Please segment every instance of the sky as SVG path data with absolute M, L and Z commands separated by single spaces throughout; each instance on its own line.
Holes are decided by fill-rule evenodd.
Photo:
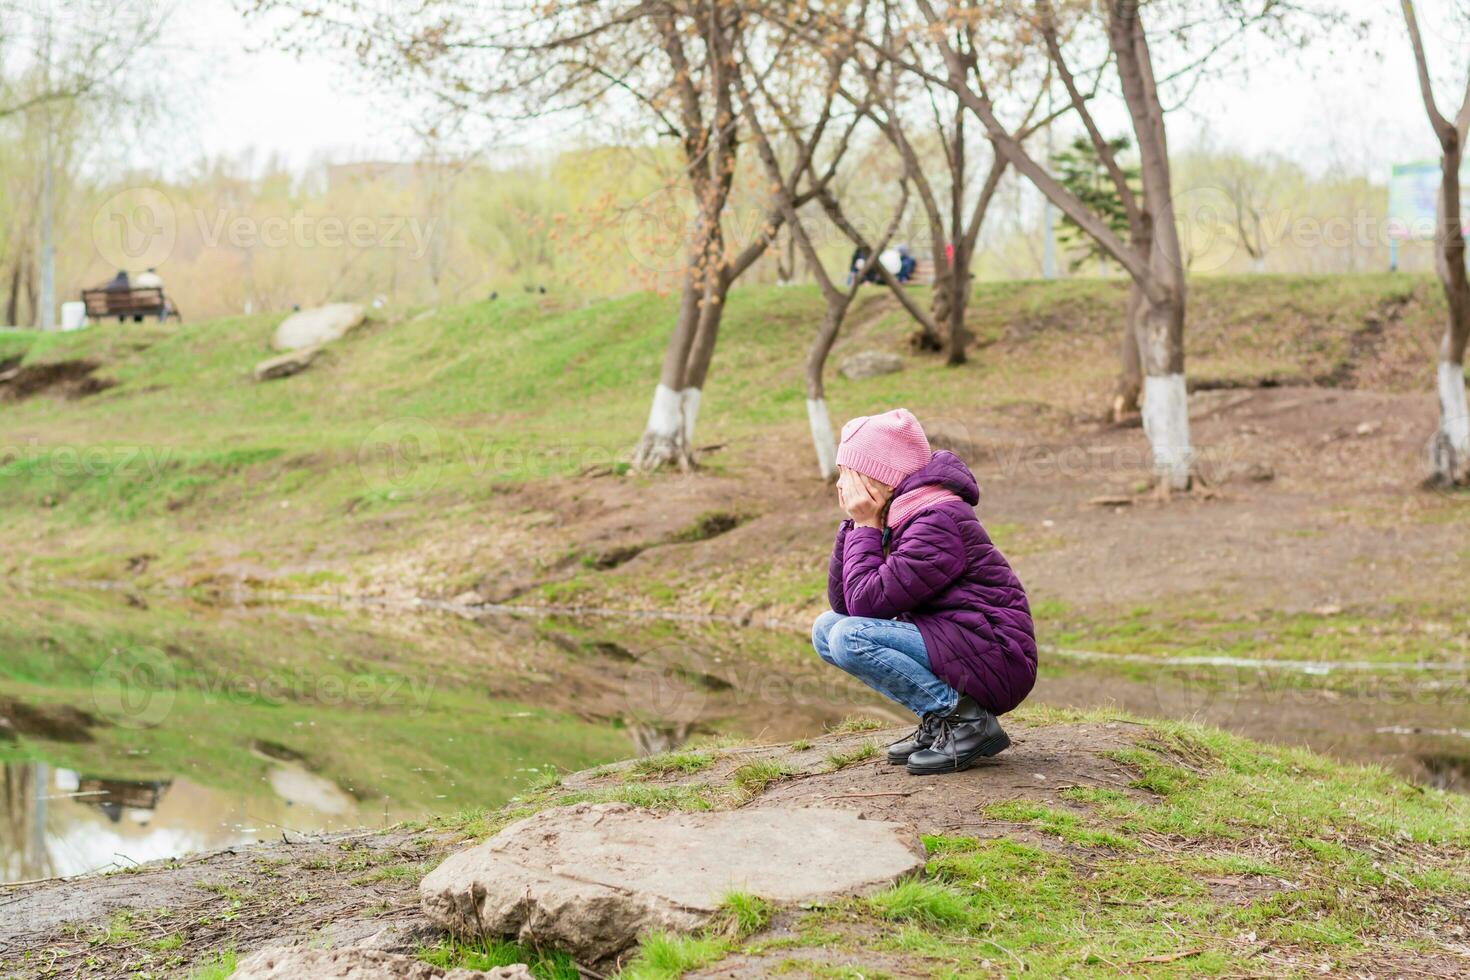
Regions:
M 1251 154 L 1279 153 L 1317 171 L 1339 166 L 1385 178 L 1392 163 L 1438 156 L 1420 101 L 1411 57 L 1396 4 L 1381 0 L 1347 0 L 1341 5 L 1370 20 L 1366 45 L 1320 43 L 1288 57 L 1273 49 L 1194 90 L 1188 105 L 1169 114 L 1171 149 L 1178 151 L 1204 144 Z M 324 54 L 300 58 L 271 49 L 267 32 L 248 26 L 229 0 L 188 0 L 175 15 L 169 46 L 185 59 L 184 72 L 199 79 L 187 87 L 192 148 L 173 151 L 172 162 L 253 153 L 257 162 L 276 155 L 297 170 L 319 160 L 401 159 L 413 156 L 415 147 L 402 101 L 379 91 L 362 74 Z M 1444 101 L 1457 98 L 1448 44 L 1430 50 L 1446 83 Z M 1427 34 L 1434 30 L 1434 2 L 1420 0 Z
M 188 0 L 178 8 L 169 26 L 169 49 L 185 53 L 181 73 L 193 78 L 184 110 L 191 118 L 193 150 L 178 153 L 184 158 L 237 157 L 251 152 L 259 161 L 276 156 L 298 169 L 320 158 L 349 160 L 402 157 L 409 138 L 407 127 L 395 118 L 389 100 L 374 95 L 371 85 L 360 74 L 327 57 L 298 58 L 271 47 L 269 32 L 246 22 L 229 0 Z

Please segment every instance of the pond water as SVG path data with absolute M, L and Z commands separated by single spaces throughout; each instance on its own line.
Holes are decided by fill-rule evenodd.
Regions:
M 634 619 L 407 614 L 302 604 L 223 608 L 88 592 L 9 595 L 0 635 L 0 880 L 17 881 L 117 867 L 267 838 L 388 824 L 403 819 L 497 805 L 550 775 L 725 734 L 774 742 L 816 734 L 854 712 L 905 724 L 904 713 L 817 661 L 798 632 Z M 1151 664 L 1047 654 L 1032 702 L 1061 706 L 1114 706 L 1142 715 L 1200 719 L 1256 738 L 1311 747 L 1346 760 L 1380 762 L 1422 782 L 1462 791 L 1470 787 L 1470 714 L 1465 671 L 1301 671 L 1241 665 Z

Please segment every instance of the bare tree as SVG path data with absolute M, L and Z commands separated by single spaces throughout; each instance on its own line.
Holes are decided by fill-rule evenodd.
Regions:
M 1166 488 L 1187 489 L 1191 484 L 1192 462 L 1184 371 L 1183 333 L 1185 302 L 1184 269 L 1174 220 L 1167 141 L 1160 98 L 1146 34 L 1136 0 L 1108 0 L 1103 9 L 1102 28 L 1139 151 L 1143 200 L 1138 200 L 1122 178 L 1119 193 L 1127 207 L 1138 214 L 1138 225 L 1126 242 L 1111 230 L 1104 217 L 1090 208 L 1035 160 L 999 116 L 996 99 L 978 71 L 979 54 L 962 50 L 949 39 L 957 23 L 969 22 L 976 15 L 967 4 L 952 4 L 942 12 L 931 0 L 917 0 L 931 40 L 942 56 L 946 74 L 941 77 L 891 49 L 883 52 L 909 69 L 947 85 L 981 121 L 998 151 L 1127 271 L 1136 287 L 1136 309 L 1130 310 L 1144 374 L 1144 425 L 1152 448 L 1155 468 Z M 1054 31 L 1046 37 L 1048 56 L 1061 75 L 1073 107 L 1106 164 L 1110 158 L 1106 144 L 1076 86 L 1068 83 L 1072 74 Z M 1038 3 L 1037 19 L 1046 31 L 1056 22 L 1049 3 Z
M 81 6 L 32 2 L 28 0 L 0 0 L 0 119 L 40 108 L 49 103 L 73 101 L 104 93 L 135 59 L 155 45 L 171 12 L 171 5 L 151 0 L 106 0 Z
M 859 102 L 846 126 L 830 126 L 833 105 L 845 64 L 854 54 L 847 43 L 806 53 L 817 57 L 822 67 L 789 80 L 795 99 L 778 99 L 767 79 L 774 66 L 761 71 L 749 45 L 745 44 L 735 63 L 743 114 L 792 240 L 800 250 L 824 300 L 824 315 L 815 331 L 805 359 L 806 408 L 820 477 L 828 481 L 836 476 L 836 446 L 825 398 L 824 368 L 848 312 L 870 268 L 876 268 L 879 254 L 893 237 L 908 207 L 907 181 L 901 182 L 899 198 L 882 237 L 872 244 L 863 240 L 843 211 L 831 186 L 839 165 L 851 147 L 856 127 L 864 119 L 866 106 Z M 799 205 L 816 196 L 829 218 L 863 248 L 865 257 L 852 271 L 845 286 L 839 286 L 822 262 L 811 231 L 798 214 Z M 798 35 L 782 30 L 771 61 L 786 60 L 788 46 Z M 803 122 L 802 104 L 817 117 L 813 123 Z M 788 148 L 792 163 L 784 166 L 779 149 Z M 830 132 L 833 137 L 825 147 L 823 137 Z
M 646 470 L 694 465 L 693 437 L 704 386 L 708 377 L 729 289 L 767 250 L 785 220 L 780 206 L 762 207 L 747 241 L 733 241 L 727 224 L 742 136 L 729 57 L 748 21 L 746 5 L 714 0 L 559 0 L 543 4 L 509 4 L 489 9 L 473 0 L 426 0 L 410 9 L 385 11 L 367 0 L 250 0 L 255 11 L 287 9 L 301 14 L 287 41 L 303 47 L 315 40 L 348 41 L 361 64 L 391 79 L 417 82 L 447 116 L 474 112 L 497 122 L 516 124 L 566 113 L 583 119 L 607 116 L 639 119 L 641 127 L 676 143 L 680 157 L 678 180 L 687 194 L 690 211 L 681 241 L 683 271 L 680 300 L 644 430 L 633 452 L 634 466 Z
M 0 123 L 14 153 L 13 167 L 7 167 L 3 225 L 0 229 L 0 282 L 7 290 L 4 322 L 20 324 L 22 297 L 29 311 L 23 322 L 49 327 L 55 308 L 55 240 L 85 156 L 152 120 L 152 78 L 126 71 L 130 64 L 157 46 L 172 6 L 153 0 L 102 0 L 83 9 L 73 6 L 0 0 Z
M 1440 144 L 1442 177 L 1438 196 L 1435 247 L 1436 266 L 1447 300 L 1448 320 L 1440 346 L 1437 379 L 1440 408 L 1440 425 L 1430 444 L 1431 479 L 1444 485 L 1470 482 L 1470 412 L 1467 408 L 1464 368 L 1465 351 L 1470 334 L 1470 280 L 1467 275 L 1460 188 L 1460 171 L 1466 137 L 1470 127 L 1470 69 L 1467 73 L 1465 91 L 1452 120 L 1439 110 L 1413 0 L 1401 0 L 1403 15 L 1415 59 L 1420 89 L 1428 119 Z
M 1060 9 L 1047 0 L 998 7 L 973 0 L 915 0 L 923 25 L 909 37 L 933 47 L 943 63 L 942 73 L 895 47 L 869 38 L 868 44 L 926 81 L 947 86 L 982 123 L 997 151 L 1130 275 L 1134 287 L 1122 354 L 1126 376 L 1135 343 L 1143 378 L 1143 420 L 1162 487 L 1185 490 L 1192 482 L 1192 459 L 1184 368 L 1185 270 L 1175 218 L 1164 105 L 1141 0 L 1106 0 L 1098 4 L 1069 3 Z M 980 67 L 984 60 L 1035 46 L 1039 40 L 1064 89 L 1071 108 L 1110 174 L 1130 219 L 1127 239 L 1113 232 L 1106 219 L 1050 174 L 1029 152 L 1002 118 L 1006 108 Z M 1246 0 L 1217 0 L 1208 6 L 1148 4 L 1149 11 L 1171 11 L 1184 22 L 1164 25 L 1172 38 L 1191 36 L 1203 52 L 1162 80 L 1197 78 L 1232 38 L 1276 8 L 1270 0 L 1259 0 L 1258 9 L 1245 10 Z M 1128 117 L 1139 158 L 1140 195 L 1133 192 L 1076 81 L 1079 75 L 1069 50 L 1098 55 L 1107 62 Z M 985 50 L 967 50 L 953 38 L 977 19 L 987 25 Z
M 982 226 L 1009 163 L 1006 157 L 987 146 L 989 162 L 977 192 L 972 177 L 974 143 L 967 134 L 968 108 L 947 87 L 903 70 L 895 61 L 877 56 L 872 48 L 858 47 L 851 60 L 864 85 L 859 93 L 845 93 L 853 106 L 861 106 L 898 155 L 906 184 L 911 185 L 928 226 L 934 272 L 934 285 L 930 315 L 925 317 L 912 310 L 920 326 L 913 339 L 916 348 L 946 351 L 948 364 L 964 364 L 969 336 L 964 324 L 971 290 L 971 268 Z M 882 3 L 878 33 L 884 46 L 921 61 L 926 53 L 910 39 L 903 22 L 909 15 L 899 4 Z M 1041 79 L 1013 136 L 1022 143 L 1048 121 L 1033 122 L 1045 89 L 1045 79 Z M 956 26 L 953 43 L 963 56 L 975 49 L 978 23 L 970 20 Z M 931 177 L 924 139 L 936 138 L 944 165 L 943 182 Z M 1002 77 L 991 83 L 1019 90 L 1025 83 L 1017 64 L 1000 65 Z

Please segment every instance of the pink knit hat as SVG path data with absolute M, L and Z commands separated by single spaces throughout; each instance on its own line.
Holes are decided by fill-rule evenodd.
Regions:
M 908 476 L 925 466 L 932 458 L 932 451 L 920 424 L 913 414 L 900 407 L 883 414 L 853 418 L 844 425 L 836 457 L 837 464 L 891 486 L 897 486 Z

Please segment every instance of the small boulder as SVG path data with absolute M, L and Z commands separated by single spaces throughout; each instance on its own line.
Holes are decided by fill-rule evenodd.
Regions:
M 739 890 L 782 904 L 822 902 L 878 890 L 924 868 L 924 851 L 911 827 L 862 818 L 854 811 L 810 808 L 770 808 L 699 812 L 656 812 L 621 804 L 580 804 L 543 812 L 517 822 L 481 844 L 452 856 L 422 880 L 419 893 L 424 911 L 435 924 L 461 936 L 513 937 L 532 946 L 562 949 L 584 962 L 599 962 L 632 945 L 640 934 L 653 930 L 692 931 L 709 921 L 729 891 Z
M 295 947 L 268 947 L 240 960 L 231 980 L 532 980 L 533 975 L 526 965 L 520 964 L 483 971 L 458 968 L 446 969 L 429 964 L 410 956 L 362 948 L 318 949 Z
M 339 339 L 362 324 L 367 316 L 363 305 L 351 303 L 337 303 L 297 312 L 287 317 L 277 328 L 270 346 L 279 351 L 292 351 L 323 344 Z
M 273 357 L 258 363 L 254 369 L 254 378 L 258 383 L 292 376 L 306 370 L 316 359 L 321 352 L 320 346 L 312 346 Z
M 862 351 L 845 357 L 840 363 L 839 370 L 842 375 L 850 380 L 855 380 L 879 376 L 897 372 L 903 369 L 904 365 L 903 359 L 897 354 L 879 351 Z

